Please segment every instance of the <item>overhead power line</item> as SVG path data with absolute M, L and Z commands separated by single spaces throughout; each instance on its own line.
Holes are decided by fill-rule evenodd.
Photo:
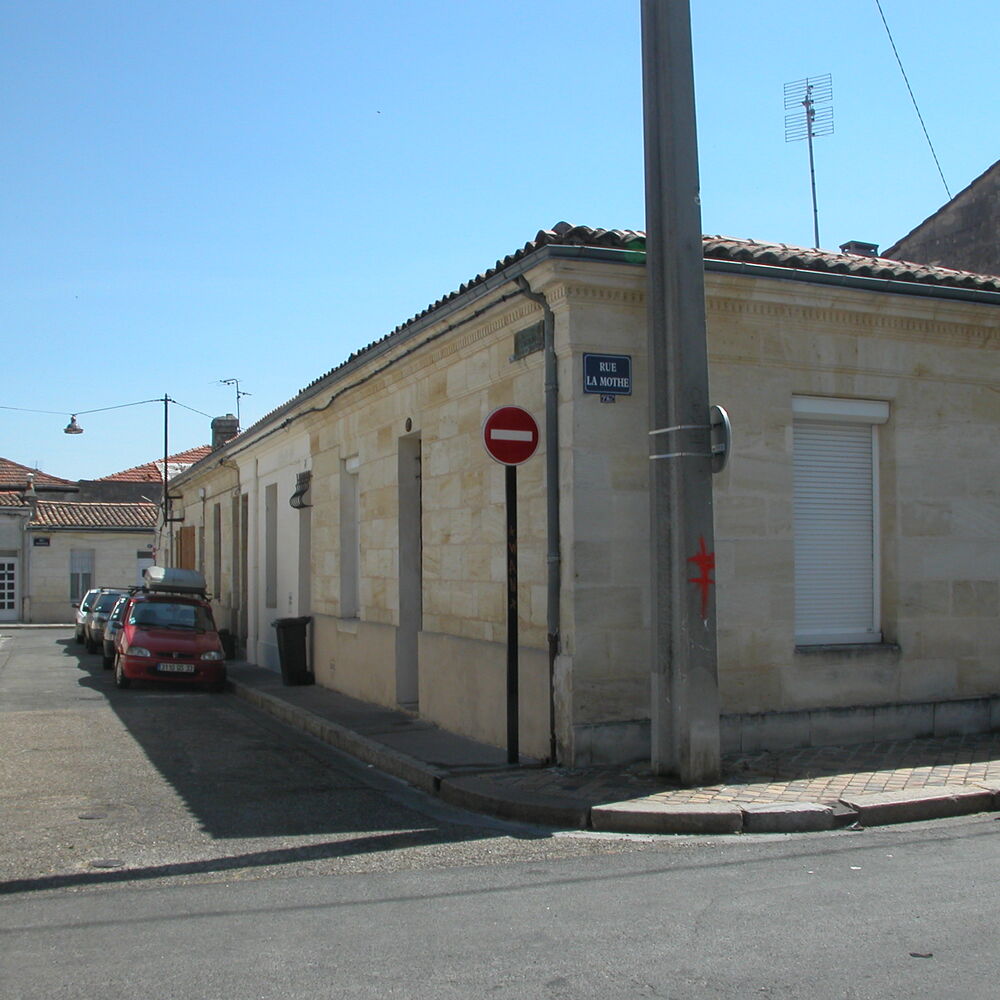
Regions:
M 949 200 L 951 200 L 952 196 L 932 142 L 925 124 L 916 99 L 912 89 L 881 5 L 880 0 L 875 0 L 880 15 L 896 59 L 916 112 Z

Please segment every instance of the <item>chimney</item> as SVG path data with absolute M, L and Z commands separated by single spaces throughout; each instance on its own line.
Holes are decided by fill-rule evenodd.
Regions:
M 26 487 L 21 494 L 21 500 L 31 509 L 31 519 L 33 520 L 37 512 L 37 502 L 38 498 L 34 483 L 35 478 L 34 473 L 28 473 L 26 480 Z
M 240 429 L 237 417 L 230 413 L 213 419 L 211 423 L 212 438 L 211 445 L 213 451 L 218 449 L 239 434 Z
M 853 240 L 841 245 L 840 249 L 842 253 L 871 257 L 878 257 L 879 245 L 860 241 Z

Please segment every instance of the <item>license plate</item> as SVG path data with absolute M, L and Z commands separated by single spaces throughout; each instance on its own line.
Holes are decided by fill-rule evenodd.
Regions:
M 177 663 L 160 663 L 156 666 L 160 672 L 179 673 L 194 673 L 196 668 L 193 664 Z

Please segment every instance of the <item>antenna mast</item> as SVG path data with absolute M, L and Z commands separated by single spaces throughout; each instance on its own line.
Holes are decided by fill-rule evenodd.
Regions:
M 823 135 L 833 134 L 833 106 L 817 109 L 815 105 L 832 102 L 832 78 L 830 74 L 787 83 L 784 87 L 784 108 L 791 113 L 785 115 L 785 142 L 800 140 L 805 137 L 808 141 L 809 163 L 813 210 L 815 247 L 819 248 L 820 244 L 813 147 L 813 138 Z
M 235 387 L 236 401 L 236 407 L 237 425 L 241 428 L 240 411 L 240 401 L 241 397 L 251 395 L 251 393 L 240 390 L 240 380 L 236 378 L 219 380 L 219 384 L 229 385 Z

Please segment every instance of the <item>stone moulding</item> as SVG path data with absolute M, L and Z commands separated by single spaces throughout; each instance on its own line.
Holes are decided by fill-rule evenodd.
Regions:
M 825 326 L 834 333 L 855 334 L 870 337 L 873 333 L 889 339 L 938 343 L 944 341 L 965 346 L 988 347 L 1000 345 L 1000 316 L 993 327 L 984 322 L 983 326 L 901 316 L 888 315 L 883 311 L 866 310 L 860 305 L 855 308 L 822 308 L 803 305 L 795 302 L 755 301 L 729 295 L 707 294 L 706 307 L 708 314 L 759 317 L 769 320 L 780 318 L 791 320 L 798 324 L 813 326 Z M 979 308 L 990 308 L 981 304 Z

